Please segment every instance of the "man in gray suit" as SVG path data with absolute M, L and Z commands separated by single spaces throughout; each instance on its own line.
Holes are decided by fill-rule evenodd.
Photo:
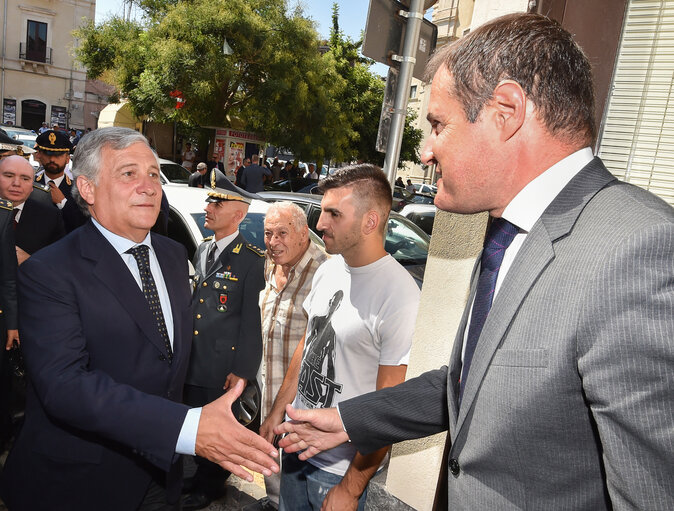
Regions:
M 451 509 L 674 509 L 674 293 L 674 209 L 648 192 L 616 180 L 590 151 L 595 137 L 593 91 L 590 64 L 569 33 L 549 19 L 533 14 L 516 14 L 496 19 L 439 51 L 428 65 L 432 83 L 428 117 L 433 129 L 424 149 L 424 163 L 438 165 L 437 207 L 459 213 L 489 212 L 493 220 L 481 259 L 475 267 L 470 295 L 448 365 L 396 386 L 340 403 L 339 410 L 287 411 L 294 421 L 275 428 L 275 433 L 290 433 L 280 444 L 288 451 L 306 449 L 301 460 L 348 439 L 364 454 L 387 444 L 449 430 L 447 496 Z M 483 280 L 495 276 L 494 281 L 483 292 Z

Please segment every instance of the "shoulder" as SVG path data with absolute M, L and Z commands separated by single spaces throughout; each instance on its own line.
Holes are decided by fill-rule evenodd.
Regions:
M 184 259 L 187 260 L 186 249 L 182 244 L 167 237 L 156 233 L 151 233 L 152 247 L 158 251 L 164 251 L 175 256 L 180 255 L 180 260 Z
M 254 254 L 258 257 L 265 257 L 266 252 L 258 247 L 254 245 L 249 243 L 245 243 L 245 248 Z
M 12 202 L 4 199 L 0 199 L 0 210 L 4 210 L 11 211 L 13 210 L 13 206 Z

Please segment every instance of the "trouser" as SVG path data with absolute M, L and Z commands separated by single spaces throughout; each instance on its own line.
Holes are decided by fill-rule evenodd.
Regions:
M 284 453 L 280 491 L 279 511 L 320 511 L 323 502 L 329 490 L 343 479 L 343 476 L 330 473 L 322 470 L 308 462 L 299 460 L 296 453 Z M 358 511 L 364 511 L 367 494 L 367 487 L 358 501 Z

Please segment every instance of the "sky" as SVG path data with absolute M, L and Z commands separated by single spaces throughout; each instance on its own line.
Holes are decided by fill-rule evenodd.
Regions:
M 369 4 L 368 0 L 338 0 L 340 27 L 343 33 L 355 40 L 360 38 L 361 32 L 365 30 Z M 299 0 L 305 14 L 309 18 L 316 22 L 316 27 L 321 38 L 328 39 L 332 22 L 332 10 L 333 0 Z M 96 0 L 96 23 L 100 23 L 112 15 L 123 15 L 123 0 Z M 389 68 L 381 63 L 372 67 L 372 71 L 384 76 Z M 294 6 L 298 0 L 290 0 L 289 5 Z

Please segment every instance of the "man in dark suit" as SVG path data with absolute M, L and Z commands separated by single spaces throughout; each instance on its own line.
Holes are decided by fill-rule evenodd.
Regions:
M 433 129 L 422 154 L 425 164 L 436 165 L 440 177 L 435 204 L 441 209 L 459 213 L 489 212 L 492 219 L 479 262 L 475 267 L 470 294 L 447 367 L 428 372 L 401 385 L 341 403 L 338 410 L 288 412 L 298 422 L 274 429 L 293 432 L 282 444 L 292 450 L 309 447 L 300 459 L 348 439 L 364 454 L 386 444 L 448 430 L 444 506 L 453 509 L 674 509 L 674 402 L 671 389 L 674 384 L 674 209 L 652 194 L 614 178 L 590 149 L 595 138 L 593 89 L 590 64 L 569 33 L 556 23 L 536 14 L 516 14 L 493 20 L 437 52 L 429 64 L 429 76 L 433 76 L 428 117 Z
M 5 443 L 12 437 L 12 424 L 9 412 L 11 377 L 7 351 L 19 342 L 17 312 L 16 283 L 15 285 L 17 264 L 14 239 L 13 204 L 9 201 L 0 198 L 0 337 L 6 344 L 4 350 L 0 344 L 0 450 L 4 450 Z
M 246 215 L 250 200 L 230 184 L 231 189 L 213 189 L 207 196 L 205 227 L 214 232 L 214 237 L 200 245 L 194 257 L 194 334 L 185 387 L 185 402 L 191 406 L 201 406 L 219 397 L 241 380 L 243 384 L 255 380 L 262 355 L 261 316 L 259 306 L 259 293 L 264 287 L 264 251 L 246 242 L 238 228 Z M 193 483 L 194 490 L 184 501 L 184 510 L 201 509 L 223 494 L 227 474 L 217 465 L 197 458 L 198 468 Z
M 265 178 L 271 176 L 271 171 L 267 168 L 259 165 L 259 156 L 255 153 L 251 158 L 251 164 L 244 168 L 242 176 L 240 177 L 241 187 L 247 191 L 252 193 L 256 193 L 260 191 L 263 191 Z
M 61 211 L 66 232 L 70 232 L 85 223 L 86 218 L 76 203 L 72 195 L 73 180 L 65 173 L 65 169 L 70 160 L 70 153 L 73 147 L 66 132 L 49 130 L 39 135 L 36 139 L 36 147 L 38 151 L 38 158 L 42 165 L 44 171 L 38 174 L 35 179 L 36 183 L 49 187 L 52 203 Z
M 192 327 L 186 253 L 182 246 L 164 237 L 149 233 L 159 213 L 161 193 L 159 162 L 142 135 L 126 128 L 99 128 L 80 141 L 74 173 L 77 186 L 77 199 L 92 218 L 80 229 L 30 258 L 22 267 L 19 276 L 19 320 L 23 353 L 29 377 L 24 425 L 5 464 L 0 489 L 2 499 L 11 510 L 83 509 L 112 510 L 178 509 L 182 474 L 179 454 L 198 454 L 217 462 L 241 477 L 253 479 L 239 464 L 267 473 L 277 469 L 270 457 L 273 447 L 237 423 L 229 407 L 243 387 L 239 386 L 222 399 L 201 408 L 190 409 L 181 402 L 190 349 Z
M 20 264 L 37 251 L 62 238 L 65 234 L 62 218 L 57 209 L 32 198 L 34 171 L 31 165 L 23 157 L 14 155 L 3 159 L 0 163 L 0 197 L 12 201 L 16 226 L 15 230 L 16 256 Z

